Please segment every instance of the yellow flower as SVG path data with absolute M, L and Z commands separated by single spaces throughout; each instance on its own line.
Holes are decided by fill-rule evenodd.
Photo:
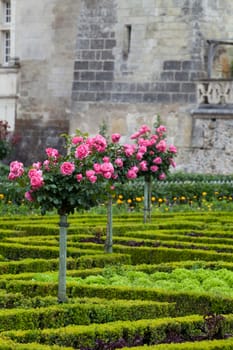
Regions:
M 119 195 L 118 197 L 119 199 L 123 199 L 123 195 Z
M 206 196 L 208 194 L 206 192 L 202 192 L 202 196 Z
M 214 192 L 216 196 L 217 195 L 220 193 L 216 191 Z
M 117 202 L 117 204 L 122 204 L 124 202 L 120 199 L 118 199 Z
M 187 198 L 185 196 L 181 196 L 180 199 L 181 200 L 185 200 Z
M 143 201 L 142 200 L 142 198 L 140 197 L 136 197 L 136 201 L 139 202 Z
M 151 200 L 153 202 L 157 199 L 154 197 L 152 197 Z
M 0 200 L 4 199 L 4 194 L 0 194 Z
M 131 204 L 129 203 L 132 203 L 132 201 L 133 200 L 129 199 L 128 198 L 127 203 Z
M 160 197 L 158 200 L 159 203 L 162 203 L 163 201 L 162 197 L 161 199 Z

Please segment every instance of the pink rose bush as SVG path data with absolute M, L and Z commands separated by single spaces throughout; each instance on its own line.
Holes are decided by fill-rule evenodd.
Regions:
M 139 162 L 137 176 L 151 177 L 158 180 L 165 180 L 170 168 L 171 167 L 175 167 L 176 165 L 174 158 L 176 156 L 177 150 L 174 145 L 168 145 L 166 139 L 166 127 L 162 125 L 158 127 L 152 132 L 150 128 L 146 125 L 142 125 L 138 131 L 131 136 L 131 139 L 135 142 L 134 146 L 133 144 L 134 150 L 131 154 L 132 155 L 136 153 L 136 158 Z
M 175 167 L 174 158 L 177 152 L 175 145 L 168 145 L 165 137 L 166 127 L 161 125 L 152 132 L 148 126 L 142 125 L 140 129 L 130 137 L 134 143 L 120 144 L 121 135 L 117 133 L 111 135 L 110 141 L 105 137 L 99 134 L 93 137 L 91 137 L 78 131 L 76 136 L 63 135 L 66 141 L 64 147 L 64 154 L 62 154 L 55 148 L 50 147 L 45 149 L 45 159 L 41 161 L 36 161 L 27 169 L 20 161 L 11 161 L 9 175 L 8 177 L 10 181 L 17 181 L 25 190 L 25 198 L 36 206 L 41 208 L 42 213 L 56 208 L 59 214 L 68 214 L 72 212 L 76 209 L 87 209 L 105 200 L 108 195 L 113 193 L 117 184 L 122 184 L 128 181 L 142 176 L 149 177 L 159 180 L 165 180 L 170 167 Z
M 120 134 L 113 134 L 109 143 L 104 136 L 99 134 L 93 137 L 79 133 L 74 136 L 65 135 L 66 142 L 64 149 L 66 154 L 61 154 L 57 149 L 49 147 L 45 149 L 45 160 L 34 162 L 30 167 L 26 168 L 21 162 L 13 161 L 10 165 L 9 180 L 18 182 L 25 190 L 25 198 L 35 206 L 41 208 L 42 213 L 56 208 L 59 214 L 68 214 L 74 212 L 75 209 L 87 209 L 101 202 L 106 198 L 106 194 L 113 191 L 115 181 L 119 181 L 123 182 L 134 176 L 127 174 L 130 167 L 134 165 L 129 155 L 125 153 L 125 147 L 119 144 Z
M 61 154 L 57 149 L 49 147 L 45 149 L 45 158 L 43 161 L 35 162 L 30 167 L 26 168 L 21 162 L 15 161 L 11 162 L 8 178 L 12 181 L 17 181 L 25 190 L 25 198 L 37 207 L 41 208 L 42 213 L 56 208 L 59 214 L 68 214 L 72 212 L 76 209 L 87 209 L 99 203 L 100 197 L 99 183 L 97 183 L 98 173 L 93 167 L 97 159 L 102 159 L 107 146 L 107 141 L 101 134 L 94 137 L 89 137 L 78 132 L 78 134 L 72 137 L 65 134 L 66 142 L 64 149 L 65 154 Z M 103 178 L 111 178 L 114 170 L 110 163 L 105 161 L 100 166 L 100 171 Z

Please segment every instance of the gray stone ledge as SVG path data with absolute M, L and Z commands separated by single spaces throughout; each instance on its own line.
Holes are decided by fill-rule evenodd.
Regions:
M 206 119 L 213 117 L 213 116 L 218 119 L 233 119 L 233 106 L 225 107 L 226 108 L 218 106 L 217 106 L 215 107 L 201 107 L 191 110 L 191 115 L 195 118 L 208 118 Z

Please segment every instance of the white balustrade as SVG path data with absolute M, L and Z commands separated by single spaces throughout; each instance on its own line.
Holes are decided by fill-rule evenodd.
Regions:
M 197 100 L 199 104 L 224 105 L 222 104 L 233 104 L 233 81 L 226 81 L 206 80 L 197 84 Z

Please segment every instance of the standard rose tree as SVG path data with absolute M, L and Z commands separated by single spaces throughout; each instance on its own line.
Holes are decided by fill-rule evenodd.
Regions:
M 147 125 L 142 125 L 138 131 L 130 137 L 135 142 L 134 147 L 134 151 L 136 158 L 138 162 L 136 167 L 134 167 L 134 171 L 131 170 L 130 176 L 138 177 L 143 176 L 145 180 L 144 191 L 144 223 L 147 222 L 147 218 L 151 219 L 151 194 L 152 180 L 165 180 L 168 173 L 169 173 L 170 167 L 175 167 L 176 165 L 174 158 L 176 156 L 177 150 L 174 145 L 168 145 L 166 139 L 166 127 L 162 125 L 155 127 L 154 133 Z
M 29 169 L 24 168 L 24 166 L 21 162 L 15 161 L 10 164 L 9 180 L 17 181 L 25 190 L 25 196 L 35 207 L 40 208 L 43 215 L 47 211 L 56 209 L 60 216 L 59 265 L 59 275 L 58 300 L 63 303 L 66 299 L 66 259 L 67 221 L 67 216 L 76 210 L 83 209 L 87 209 L 93 206 L 98 205 L 100 197 L 99 185 L 97 181 L 97 177 L 93 169 L 93 165 L 105 150 L 107 146 L 105 138 L 99 135 L 92 138 L 80 133 L 74 137 L 66 136 L 66 146 L 67 152 L 62 156 L 57 149 L 51 148 L 47 148 L 45 153 L 46 157 L 45 161 L 33 163 Z
M 101 135 L 90 137 L 77 131 L 77 135 L 73 136 L 64 135 L 66 142 L 65 149 L 68 151 L 62 156 L 57 149 L 49 148 L 45 150 L 46 160 L 34 163 L 26 170 L 21 162 L 15 161 L 10 164 L 9 180 L 16 180 L 25 190 L 25 197 L 36 207 L 41 209 L 42 215 L 48 211 L 56 209 L 60 217 L 60 239 L 59 276 L 58 299 L 62 302 L 66 300 L 66 254 L 67 216 L 76 210 L 89 208 L 97 205 L 105 199 L 111 200 L 115 181 L 123 182 L 133 177 L 128 174 L 132 166 L 130 154 L 127 153 L 124 146 L 119 144 L 120 134 L 112 134 L 111 142 L 107 142 L 106 138 Z M 111 236 L 107 236 L 112 227 L 112 219 L 109 213 L 108 216 L 108 226 L 106 244 L 106 251 L 111 253 Z

